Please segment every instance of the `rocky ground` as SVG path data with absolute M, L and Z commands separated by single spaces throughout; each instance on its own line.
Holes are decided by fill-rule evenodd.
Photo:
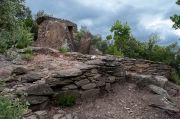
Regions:
M 113 85 L 113 90 L 112 92 L 107 94 L 107 93 L 95 99 L 83 100 L 85 101 L 78 100 L 77 104 L 71 107 L 61 108 L 58 106 L 54 106 L 56 107 L 49 106 L 46 110 L 42 111 L 40 115 L 44 114 L 43 118 L 50 119 L 178 119 L 177 115 L 171 114 L 161 109 L 153 107 L 148 106 L 144 100 L 141 98 L 146 95 L 151 94 L 151 92 L 147 92 L 147 90 L 138 89 L 134 83 L 125 83 L 123 84 L 117 84 Z M 173 98 L 176 99 L 177 103 L 180 104 L 180 96 L 177 96 Z M 31 118 L 26 118 L 29 119 L 36 119 L 31 116 Z

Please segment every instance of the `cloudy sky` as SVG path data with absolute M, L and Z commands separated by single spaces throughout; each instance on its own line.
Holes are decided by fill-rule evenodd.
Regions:
M 178 0 L 26 0 L 26 6 L 30 7 L 33 14 L 37 13 L 40 10 L 44 10 L 48 14 L 53 14 L 53 17 L 61 18 L 69 20 L 77 24 L 79 29 L 83 25 L 87 26 L 87 29 L 91 31 L 92 34 L 100 34 L 104 38 L 110 34 L 110 29 L 116 20 L 120 20 L 123 23 L 128 22 L 128 24 L 131 28 L 131 32 L 136 39 L 142 41 L 147 41 L 150 34 L 154 33 L 159 35 L 161 40 L 159 43 L 161 45 L 168 45 L 177 41 L 180 45 L 180 40 L 178 40 L 180 37 L 180 30 L 174 30 L 172 27 L 172 23 L 169 17 L 175 14 L 180 14 L 180 7 L 174 3 Z

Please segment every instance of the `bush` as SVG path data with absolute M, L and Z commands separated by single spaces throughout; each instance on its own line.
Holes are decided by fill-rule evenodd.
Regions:
M 0 111 L 1 109 L 0 115 L 0 119 L 20 119 L 22 115 L 26 110 L 28 107 L 26 104 L 22 104 L 19 100 L 18 98 L 14 99 L 14 100 L 9 97 L 6 97 L 0 96 Z
M 3 90 L 0 94 L 0 119 L 20 119 L 23 113 L 28 109 L 29 103 L 27 102 L 24 104 L 22 104 L 18 98 L 14 99 L 11 98 L 13 97 L 9 94 L 8 96 L 2 96 L 3 91 L 4 92 Z M 5 80 L 6 81 L 9 79 L 5 79 L 4 82 L 1 78 L 0 80 L 0 87 L 3 86 L 7 85 L 5 84 Z
M 22 26 L 21 26 L 17 29 L 18 30 L 13 32 L 13 36 L 12 36 L 15 43 L 15 45 L 14 43 L 15 47 L 20 49 L 25 48 L 32 45 L 33 37 L 32 33 L 30 33 L 30 29 L 29 28 L 25 28 Z
M 62 48 L 59 48 L 59 51 L 63 52 L 61 53 L 66 53 L 67 51 L 68 50 L 64 47 L 60 47 Z
M 180 82 L 178 74 L 174 71 L 173 71 L 170 76 L 169 80 L 177 84 L 178 85 L 180 85 Z
M 31 32 L 30 34 L 30 29 L 28 28 L 24 28 L 23 26 L 19 26 L 15 31 L 11 31 L 11 32 L 5 30 L 1 30 L 0 35 L 0 53 L 2 53 L 2 54 L 6 52 L 9 48 L 13 48 L 15 47 L 21 49 L 32 45 L 33 38 L 33 34 Z
M 32 54 L 21 54 L 21 59 L 24 60 L 28 60 L 29 61 L 33 59 L 33 58 Z
M 72 95 L 70 95 L 64 94 L 59 100 L 59 105 L 63 107 L 67 106 L 71 106 L 75 104 L 77 100 L 76 96 Z

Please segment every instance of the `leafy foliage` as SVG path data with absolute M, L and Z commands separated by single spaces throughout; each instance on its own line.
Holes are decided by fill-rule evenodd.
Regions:
M 4 92 L 1 92 L 0 95 L 0 119 L 20 119 L 22 115 L 28 108 L 29 104 L 28 102 L 24 104 L 21 103 L 19 98 L 12 99 L 11 95 L 10 94 L 7 96 L 3 96 L 2 93 Z M 8 81 L 8 78 L 3 81 L 1 81 L 3 79 L 0 79 L 0 88 L 2 86 L 5 86 L 5 81 Z
M 27 110 L 27 106 L 26 104 L 22 104 L 18 98 L 14 99 L 14 100 L 9 97 L 6 97 L 0 96 L 0 111 L 1 109 L 0 119 L 20 119 L 22 115 L 25 110 L 26 108 Z
M 52 17 L 53 15 L 46 14 L 44 11 L 45 10 L 40 10 L 34 15 L 34 19 L 36 19 L 43 16 L 47 16 Z
M 76 96 L 72 95 L 70 95 L 64 94 L 59 100 L 59 105 L 63 107 L 67 106 L 71 106 L 75 104 L 77 100 Z
M 115 46 L 111 46 L 111 48 L 113 47 L 114 50 L 108 50 L 111 51 L 115 51 L 117 49 L 120 53 L 120 55 L 123 55 L 123 50 L 126 45 L 126 41 L 130 36 L 130 28 L 127 23 L 127 22 L 124 24 L 123 24 L 119 21 L 117 20 L 111 28 L 110 31 L 113 32 L 113 36 L 111 35 L 109 35 L 106 37 L 108 41 L 109 40 L 112 38 L 114 41 L 114 45 Z M 110 54 L 118 54 L 114 52 L 112 53 Z
M 102 40 L 102 36 L 98 34 L 97 35 L 93 35 L 92 42 L 92 44 L 96 46 L 99 50 L 103 52 L 104 55 L 105 53 L 108 48 L 108 41 L 106 40 Z
M 23 5 L 22 5 L 24 2 L 24 0 L 1 0 L 0 3 L 0 32 L 2 29 L 6 29 L 8 31 L 14 31 L 12 30 L 16 29 L 16 25 L 18 21 L 17 16 L 16 16 L 18 12 L 19 12 L 23 9 L 21 9 Z
M 170 16 L 170 18 L 174 23 L 172 27 L 175 29 L 180 29 L 180 15 L 174 14 L 176 15 Z M 180 5 L 180 0 L 177 0 L 176 4 L 179 5 Z

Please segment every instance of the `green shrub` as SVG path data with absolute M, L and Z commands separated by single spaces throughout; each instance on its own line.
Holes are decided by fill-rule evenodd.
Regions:
M 33 59 L 33 58 L 32 54 L 21 54 L 21 59 L 24 60 L 28 60 L 29 61 Z
M 0 119 L 20 119 L 22 115 L 26 110 L 28 107 L 26 104 L 22 104 L 18 98 L 14 99 L 9 98 L 11 97 L 6 97 L 0 96 Z
M 14 39 L 12 39 L 14 42 L 15 47 L 20 49 L 25 48 L 32 45 L 33 38 L 33 34 L 31 33 L 30 32 L 30 28 L 25 28 L 21 25 L 20 24 L 16 31 L 13 32 L 12 37 Z
M 61 53 L 66 53 L 67 51 L 68 50 L 64 47 L 60 47 L 62 48 L 59 48 L 59 51 L 63 52 Z
M 0 92 L 0 119 L 20 119 L 23 113 L 28 109 L 29 103 L 27 102 L 24 104 L 21 103 L 19 98 L 13 99 L 12 98 L 12 94 L 7 95 L 9 96 L 4 96 L 1 94 L 5 91 L 1 91 L 3 92 Z M 0 81 L 0 87 L 5 86 L 6 83 L 4 82 L 8 80 L 8 78 L 4 80 L 0 79 L 1 83 Z M 26 96 L 26 94 L 23 95 Z
M 63 107 L 67 106 L 71 106 L 75 104 L 77 100 L 76 96 L 72 95 L 70 95 L 64 94 L 59 100 L 59 105 Z
M 180 85 L 180 82 L 178 74 L 174 71 L 172 72 L 171 73 L 169 80 L 177 84 L 178 85 Z

